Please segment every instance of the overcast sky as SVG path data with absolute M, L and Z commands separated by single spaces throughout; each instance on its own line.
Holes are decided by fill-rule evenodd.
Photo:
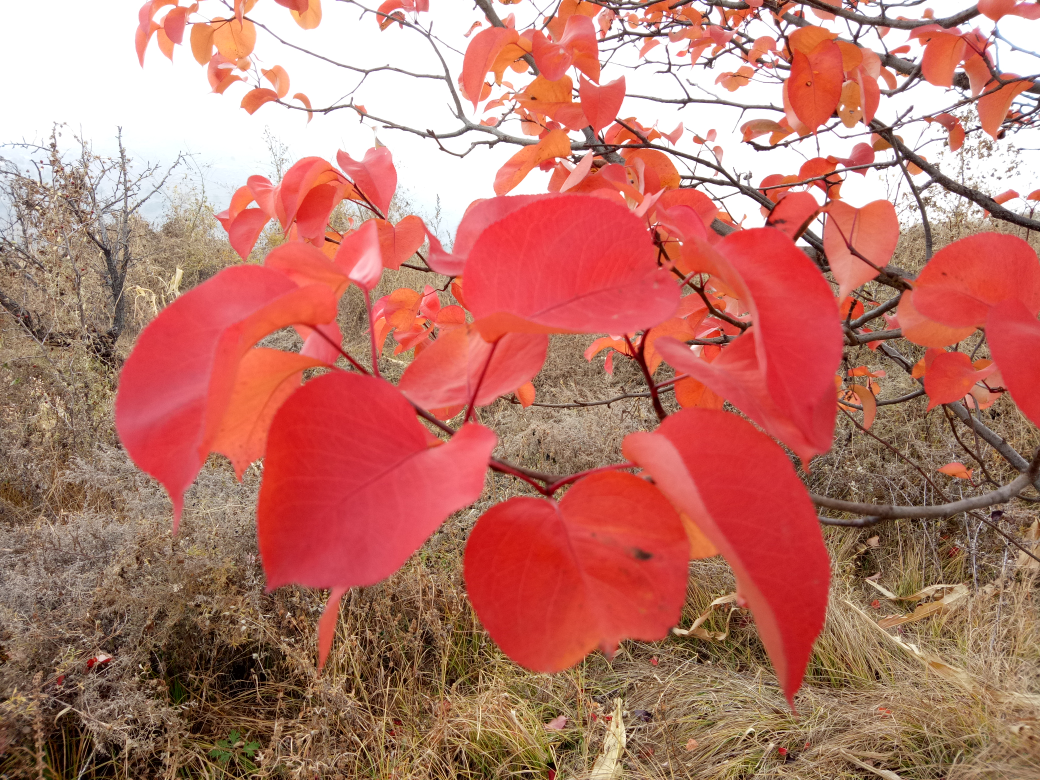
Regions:
M 53 122 L 63 122 L 95 143 L 98 150 L 109 150 L 117 126 L 122 126 L 125 143 L 138 160 L 169 163 L 181 151 L 192 153 L 204 171 L 211 202 L 223 209 L 233 189 L 254 173 L 270 174 L 269 155 L 262 136 L 265 127 L 290 148 L 293 157 L 316 155 L 332 160 L 339 148 L 359 157 L 373 143 L 373 132 L 348 110 L 317 117 L 308 125 L 303 114 L 268 104 L 251 117 L 238 104 L 246 89 L 238 84 L 221 97 L 210 92 L 204 69 L 196 64 L 187 46 L 178 47 L 171 64 L 152 42 L 142 70 L 133 48 L 139 0 L 37 0 L 30 2 L 5 1 L 0 12 L 0 65 L 8 95 L 4 112 L 0 112 L 0 142 L 45 138 Z M 298 30 L 285 9 L 266 0 L 252 12 L 259 21 L 269 20 L 288 40 L 343 61 L 410 68 L 423 72 L 436 72 L 436 61 L 416 36 L 395 28 L 380 33 L 371 17 L 361 20 L 342 3 L 326 2 L 324 23 L 315 31 Z M 402 185 L 419 205 L 429 210 L 438 194 L 453 225 L 473 198 L 491 196 L 494 173 L 516 147 L 477 150 L 464 160 L 438 152 L 434 143 L 385 129 L 379 139 L 393 150 Z M 374 113 L 408 117 L 416 126 L 451 129 L 443 84 L 376 75 L 359 87 L 356 99 Z M 769 172 L 796 172 L 800 159 L 793 153 L 772 156 L 770 170 L 761 169 L 762 157 L 739 143 L 738 118 L 691 107 L 661 116 L 662 130 L 671 130 L 681 119 L 688 132 L 682 146 L 691 150 L 689 131 L 704 134 L 716 124 L 729 162 L 755 172 L 754 182 Z M 261 34 L 257 50 L 265 67 L 280 63 L 291 73 L 292 92 L 305 91 L 316 107 L 336 102 L 359 85 L 351 72 L 329 66 L 315 67 L 312 60 L 276 46 Z M 461 36 L 480 15 L 464 0 L 432 0 L 434 28 L 447 42 L 467 42 Z M 887 194 L 884 179 L 873 172 L 866 177 L 852 176 L 842 195 L 856 206 Z M 647 101 L 627 99 L 622 115 L 636 115 L 649 126 L 659 115 Z M 544 192 L 547 175 L 535 171 L 515 192 Z M 629 93 L 654 89 L 629 72 Z M 941 0 L 932 4 L 937 14 L 960 7 L 964 3 Z M 852 140 L 824 151 L 847 155 Z M 1025 176 L 1035 169 L 1035 153 L 1027 153 Z M 887 42 L 894 47 L 906 34 L 893 30 Z M 469 142 L 445 142 L 455 150 L 464 150 Z M 447 53 L 455 70 L 462 57 Z M 751 87 L 735 96 L 754 98 Z M 774 86 L 764 99 L 776 102 Z M 1009 179 L 1007 186 L 1030 187 Z M 948 99 L 933 89 L 936 100 Z

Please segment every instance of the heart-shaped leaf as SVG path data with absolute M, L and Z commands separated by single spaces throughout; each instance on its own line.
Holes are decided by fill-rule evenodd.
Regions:
M 269 434 L 258 508 L 258 542 L 270 589 L 292 582 L 312 587 L 350 587 L 375 584 L 397 570 L 451 513 L 468 505 L 482 494 L 489 456 L 497 440 L 493 432 L 479 425 L 466 425 L 446 444 L 432 439 L 403 395 L 383 380 L 344 372 L 334 372 L 310 381 L 290 397 L 276 415 Z
M 484 626 L 507 655 L 521 665 L 539 672 L 553 672 L 569 667 L 597 647 L 611 656 L 622 639 L 660 640 L 678 620 L 685 597 L 689 543 L 677 512 L 654 486 L 634 476 L 615 472 L 596 474 L 578 481 L 559 502 L 518 496 L 493 507 L 480 517 L 467 542 L 464 567 L 468 596 Z

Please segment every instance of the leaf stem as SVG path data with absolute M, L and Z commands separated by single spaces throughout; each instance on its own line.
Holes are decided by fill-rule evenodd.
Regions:
M 342 348 L 342 346 L 334 341 L 326 334 L 317 328 L 313 328 L 313 331 L 318 334 L 332 346 L 359 372 L 366 375 L 370 375 L 369 371 Z
M 639 365 L 649 390 L 652 404 L 659 421 L 663 421 L 667 417 L 667 413 L 664 409 L 659 397 L 656 386 L 650 373 L 645 358 L 645 350 L 646 334 L 642 337 L 638 351 L 634 346 L 631 340 L 626 333 L 624 337 L 630 351 Z
M 362 287 L 369 324 L 369 328 L 371 351 L 372 374 L 377 378 L 381 378 L 378 366 L 378 360 L 379 354 L 376 341 L 373 313 L 369 292 L 366 288 Z
M 547 491 L 551 494 L 563 487 L 587 476 L 598 473 L 633 468 L 637 468 L 636 464 L 629 462 L 612 464 L 575 473 L 560 479 L 547 486 Z
M 464 418 L 464 422 L 470 421 L 474 414 L 479 392 L 485 378 L 499 342 L 497 340 L 491 344 L 491 349 L 481 371 L 481 373 L 468 404 L 468 407 Z

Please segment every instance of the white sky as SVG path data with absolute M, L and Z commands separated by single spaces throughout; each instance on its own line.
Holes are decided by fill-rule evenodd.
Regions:
M 138 64 L 133 44 L 140 0 L 38 0 L 31 2 L 5 1 L 0 12 L 0 72 L 7 74 L 7 109 L 0 116 L 0 142 L 45 138 L 52 122 L 64 122 L 93 141 L 100 152 L 110 150 L 116 127 L 121 125 L 128 150 L 140 161 L 169 162 L 181 151 L 191 152 L 204 168 L 211 201 L 223 209 L 234 189 L 253 173 L 269 174 L 269 156 L 262 137 L 265 125 L 298 157 L 316 155 L 333 161 L 339 148 L 359 157 L 372 143 L 372 131 L 347 110 L 316 118 L 307 126 L 303 114 L 268 104 L 251 117 L 238 106 L 245 87 L 236 84 L 223 97 L 210 93 L 204 69 L 195 63 L 187 46 L 177 47 L 174 64 L 169 62 L 152 41 L 142 70 Z M 357 9 L 326 0 L 323 24 L 314 32 L 297 29 L 284 8 L 265 0 L 251 14 L 294 42 L 352 63 L 388 64 L 434 73 L 437 65 L 416 36 L 394 28 L 380 34 L 371 16 L 359 22 Z M 480 148 L 463 161 L 439 152 L 433 143 L 384 129 L 379 138 L 393 150 L 402 185 L 422 208 L 430 209 L 437 194 L 441 195 L 448 224 L 455 224 L 470 200 L 491 195 L 494 173 L 516 147 Z M 358 92 L 356 101 L 387 117 L 409 116 L 417 126 L 454 129 L 448 112 L 442 84 L 383 76 L 371 78 Z M 765 158 L 739 143 L 738 125 L 757 114 L 739 118 L 691 106 L 679 112 L 663 111 L 660 126 L 667 131 L 683 120 L 687 130 L 703 134 L 717 124 L 727 161 L 754 172 L 754 184 L 769 172 L 796 173 L 801 159 L 793 153 L 770 156 L 768 168 L 761 168 Z M 262 30 L 256 53 L 275 57 L 260 64 L 285 66 L 293 80 L 291 92 L 305 91 L 316 107 L 334 102 L 356 86 L 356 78 L 336 68 L 320 68 L 265 39 Z M 462 33 L 482 15 L 463 0 L 432 0 L 434 29 L 449 42 L 465 44 Z M 866 177 L 850 176 L 842 195 L 855 206 L 886 195 L 884 182 L 873 172 Z M 658 117 L 652 105 L 629 98 L 621 115 L 636 115 L 648 126 Z M 775 85 L 758 91 L 753 86 L 733 96 L 777 103 Z M 515 192 L 544 192 L 547 175 L 535 171 Z M 962 8 L 963 1 L 939 0 L 931 4 L 938 16 Z M 653 91 L 648 79 L 629 73 L 629 92 Z M 846 155 L 858 139 L 833 143 L 822 152 Z M 905 41 L 905 34 L 894 30 L 887 40 L 890 47 Z M 1004 184 L 1028 188 L 1033 166 L 1027 166 L 1024 183 L 1009 181 Z M 1004 33 L 1016 34 L 1023 25 L 1004 24 Z M 469 145 L 458 140 L 445 143 L 458 151 Z M 457 56 L 450 62 L 456 75 L 462 59 Z M 694 150 L 688 134 L 679 147 Z M 605 79 L 617 76 L 607 68 Z

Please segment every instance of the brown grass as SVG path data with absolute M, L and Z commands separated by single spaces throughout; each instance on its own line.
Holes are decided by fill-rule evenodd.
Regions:
M 898 521 L 867 530 L 828 529 L 835 574 L 828 623 L 816 646 L 795 716 L 787 708 L 747 612 L 717 610 L 704 627 L 730 633 L 720 642 L 674 637 L 652 644 L 626 642 L 612 661 L 597 654 L 557 676 L 531 674 L 509 662 L 484 633 L 465 599 L 459 556 L 468 530 L 488 505 L 525 489 L 509 478 L 492 474 L 481 501 L 449 519 L 403 569 L 380 585 L 354 591 L 345 599 L 329 666 L 317 674 L 315 637 L 324 594 L 292 587 L 266 594 L 252 520 L 261 469 L 253 466 L 239 485 L 224 460 L 213 458 L 189 493 L 181 532 L 171 536 L 167 498 L 119 450 L 108 426 L 113 378 L 88 362 L 75 364 L 97 387 L 91 403 L 98 433 L 88 437 L 75 409 L 60 405 L 53 374 L 10 325 L 0 324 L 0 737 L 0 778 L 454 778 L 513 778 L 585 778 L 600 750 L 613 697 L 623 697 L 627 730 L 626 778 L 866 778 L 886 770 L 905 780 L 1040 777 L 1040 626 L 1037 616 L 1037 575 L 996 533 L 962 516 L 944 521 Z M 655 418 L 643 399 L 583 410 L 527 409 L 502 400 L 480 413 L 500 433 L 500 454 L 528 466 L 563 473 L 618 459 L 624 434 L 653 426 Z M 832 496 L 905 503 L 935 498 L 919 472 L 842 416 L 832 452 L 814 462 L 808 483 Z M 950 460 L 966 460 L 939 409 L 925 415 L 925 398 L 883 409 L 870 432 L 918 464 L 945 491 L 972 490 L 933 471 Z M 581 357 L 587 338 L 557 337 L 536 387 L 542 403 L 606 397 L 641 388 L 639 375 L 623 360 L 612 377 Z M 972 594 L 949 613 L 888 631 L 964 672 L 940 676 L 872 625 L 879 616 L 903 613 L 864 581 L 869 576 L 901 596 L 935 583 L 967 583 Z M 722 560 L 693 562 L 683 626 L 733 587 L 732 573 Z M 1003 399 L 988 414 L 987 422 L 1023 452 L 1040 445 L 1038 433 Z M 359 356 L 367 354 L 361 300 L 349 297 L 340 316 L 348 347 Z M 998 520 L 1016 538 L 1040 515 L 1035 504 L 1016 502 Z M 881 395 L 898 395 L 912 386 L 889 364 Z M 849 365 L 882 365 L 865 346 L 848 354 Z M 912 230 L 898 264 L 907 267 L 920 251 Z M 983 457 L 997 480 L 1011 474 L 994 456 Z M 424 279 L 407 270 L 390 286 L 419 285 Z M 559 714 L 569 719 L 562 732 L 544 728 Z M 288 346 L 294 336 L 280 333 L 273 342 Z M 112 659 L 87 669 L 100 652 Z M 406 357 L 386 364 L 403 371 Z

